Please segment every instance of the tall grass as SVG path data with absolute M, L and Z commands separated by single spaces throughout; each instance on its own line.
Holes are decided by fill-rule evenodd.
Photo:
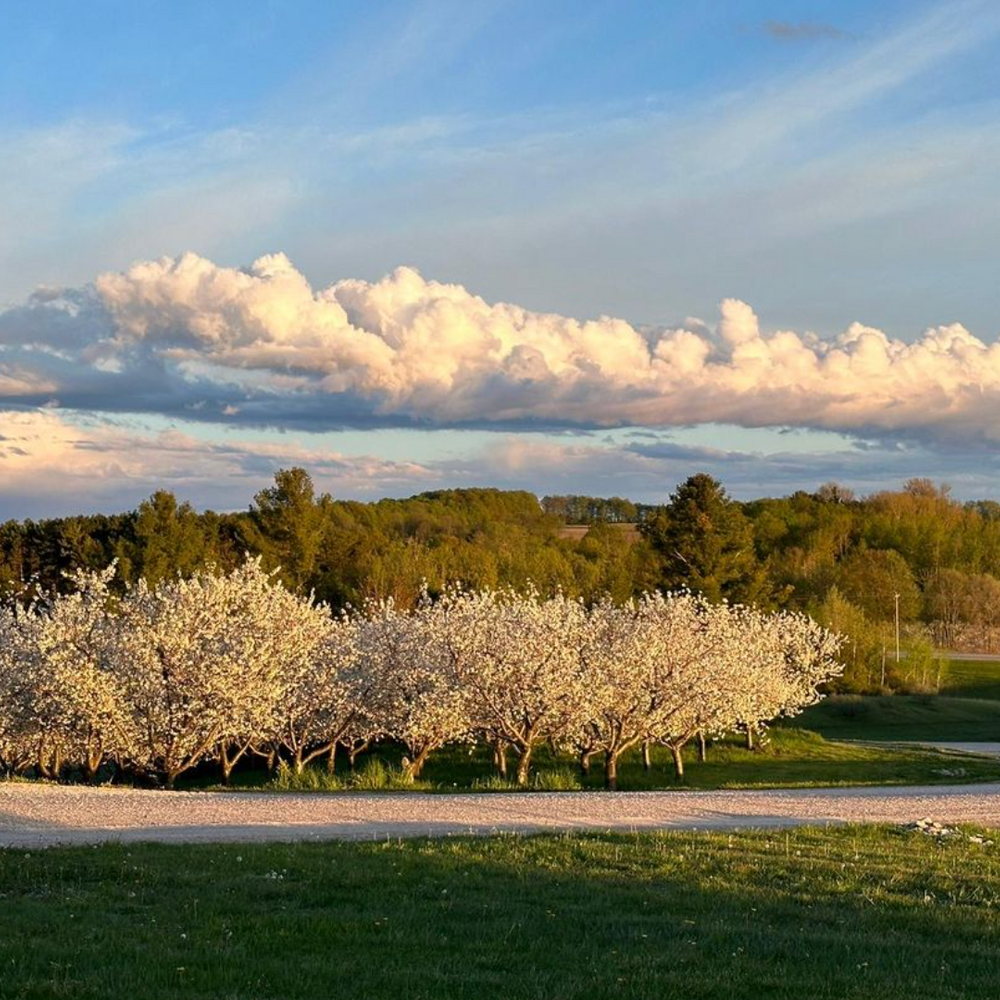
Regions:
M 582 790 L 583 786 L 578 774 L 568 767 L 557 767 L 536 772 L 532 775 L 526 788 L 521 788 L 512 780 L 493 775 L 483 778 L 477 778 L 472 781 L 470 787 L 475 791 L 568 791 Z
M 346 774 L 336 774 L 322 768 L 307 767 L 298 774 L 286 763 L 282 761 L 277 773 L 267 787 L 271 790 L 285 791 L 334 792 L 353 790 L 363 791 L 412 790 L 432 790 L 434 786 L 429 782 L 416 780 L 406 774 L 402 768 L 373 757 L 368 759 L 360 769 Z

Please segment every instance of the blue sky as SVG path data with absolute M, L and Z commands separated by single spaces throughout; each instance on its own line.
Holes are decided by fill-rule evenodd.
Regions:
M 60 3 L 36 6 L 0 1 L 0 467 L 7 482 L 0 514 L 63 510 L 68 491 L 46 487 L 57 469 L 80 506 L 120 507 L 164 484 L 199 502 L 238 507 L 283 459 L 310 460 L 335 494 L 369 496 L 476 482 L 656 498 L 704 466 L 745 496 L 811 486 L 831 476 L 874 490 L 912 474 L 947 477 L 963 496 L 992 496 L 994 359 L 989 351 L 1000 327 L 997 232 L 1000 215 L 1000 10 L 994 2 L 471 3 Z M 726 353 L 698 396 L 678 402 L 676 336 L 664 341 L 676 370 L 636 385 L 595 358 L 621 334 L 611 325 L 552 356 L 544 322 L 518 346 L 477 314 L 504 346 L 490 374 L 442 364 L 463 354 L 464 298 L 441 320 L 435 281 L 548 317 L 619 317 L 649 341 L 652 365 L 659 331 L 685 329 L 715 350 L 723 299 L 749 303 L 765 341 L 780 330 L 829 343 L 855 323 L 883 332 L 890 367 L 880 375 L 852 345 L 852 396 L 807 406 L 838 366 L 822 362 L 807 380 L 788 379 L 799 355 L 769 346 L 769 395 L 750 405 L 746 361 Z M 274 366 L 262 359 L 299 332 L 299 277 L 316 297 L 345 278 L 369 283 L 347 313 L 368 310 L 367 330 L 397 351 L 385 309 L 404 292 L 419 297 L 423 324 L 391 361 L 318 356 L 314 338 Z M 98 276 L 189 253 L 212 265 L 211 280 L 252 298 L 238 272 L 266 254 L 287 255 L 294 307 L 270 299 L 266 322 L 241 300 L 207 301 L 157 275 L 156 294 L 181 296 L 165 305 L 134 277 L 110 299 Z M 221 320 L 266 325 L 269 350 L 227 326 L 227 352 L 199 339 Z M 157 339 L 121 341 L 141 302 Z M 404 264 L 431 284 L 376 284 Z M 40 286 L 67 290 L 56 306 L 30 297 Z M 864 408 L 865 382 L 892 389 Z M 426 358 L 415 361 L 414 337 L 425 337 Z M 927 374 L 942 351 L 947 357 L 936 380 Z M 321 340 L 332 318 L 312 317 Z M 915 357 L 891 346 L 922 343 Z

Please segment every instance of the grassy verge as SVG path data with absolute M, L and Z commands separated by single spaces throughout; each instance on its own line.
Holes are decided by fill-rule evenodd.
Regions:
M 1000 702 L 1000 662 L 951 659 L 947 671 L 942 681 L 941 695 L 990 700 Z
M 644 771 L 638 751 L 626 757 L 619 767 L 620 790 L 750 788 L 893 784 L 928 784 L 1000 780 L 1000 761 L 946 754 L 919 748 L 882 748 L 827 740 L 818 734 L 799 729 L 782 727 L 772 730 L 769 745 L 750 752 L 736 738 L 711 743 L 707 762 L 699 762 L 694 746 L 687 750 L 685 781 L 676 781 L 668 751 L 654 747 L 651 770 Z M 488 749 L 451 746 L 431 755 L 420 781 L 408 785 L 402 781 L 399 765 L 400 749 L 381 745 L 376 754 L 360 761 L 357 773 L 342 769 L 330 777 L 323 768 L 310 769 L 299 778 L 286 772 L 273 781 L 262 770 L 236 773 L 233 788 L 255 787 L 279 791 L 411 790 L 442 793 L 460 791 L 512 791 L 516 785 L 497 779 Z M 573 759 L 541 747 L 535 755 L 530 789 L 547 791 L 597 789 L 603 786 L 601 760 L 595 756 L 589 776 L 582 777 Z M 216 787 L 211 774 L 184 787 Z
M 873 696 L 845 695 L 829 697 L 793 720 L 792 725 L 812 730 L 830 739 L 980 741 L 1000 741 L 1000 701 L 928 695 L 909 695 Z
M 995 998 L 1000 928 L 1000 849 L 959 838 L 944 841 L 877 827 L 722 835 L 668 834 L 545 837 L 318 845 L 135 846 L 0 853 L 0 997 L 183 997 L 556 998 L 897 998 Z

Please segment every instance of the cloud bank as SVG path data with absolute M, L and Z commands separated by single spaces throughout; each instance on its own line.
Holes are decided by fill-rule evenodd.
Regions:
M 959 324 L 931 327 L 911 343 L 856 322 L 832 340 L 787 330 L 765 332 L 749 304 L 725 298 L 714 329 L 695 319 L 671 328 L 646 329 L 612 317 L 584 320 L 485 301 L 460 285 L 435 282 L 404 266 L 375 283 L 350 278 L 316 290 L 282 253 L 260 258 L 244 270 L 217 265 L 194 254 L 137 264 L 125 272 L 103 274 L 85 288 L 38 290 L 28 303 L 0 312 L 0 402 L 7 406 L 55 406 L 100 413 L 141 413 L 250 426 L 291 427 L 314 430 L 374 426 L 487 427 L 502 429 L 664 427 L 705 423 L 825 429 L 870 438 L 907 437 L 933 443 L 991 443 L 1000 438 L 1000 343 L 980 340 Z
M 985 451 L 974 459 L 958 451 L 931 453 L 921 446 L 844 446 L 834 451 L 811 435 L 779 436 L 762 450 L 737 450 L 722 443 L 736 436 L 731 429 L 720 429 L 718 447 L 685 442 L 683 432 L 632 431 L 552 437 L 534 434 L 465 435 L 460 432 L 436 432 L 448 441 L 442 452 L 419 459 L 394 459 L 379 455 L 382 431 L 370 436 L 364 454 L 350 454 L 358 446 L 306 434 L 272 440 L 236 431 L 208 439 L 192 424 L 156 431 L 133 421 L 108 421 L 77 413 L 48 410 L 0 411 L 0 521 L 10 517 L 39 517 L 131 509 L 155 489 L 167 489 L 203 508 L 243 509 L 279 468 L 300 464 L 309 470 L 319 488 L 338 497 L 370 500 L 450 487 L 489 486 L 552 493 L 622 495 L 649 502 L 663 502 L 678 481 L 699 470 L 719 477 L 733 495 L 744 498 L 815 490 L 818 484 L 835 478 L 864 493 L 897 486 L 907 478 L 927 474 L 929 466 L 954 486 L 956 495 L 966 498 L 997 497 L 1000 456 Z

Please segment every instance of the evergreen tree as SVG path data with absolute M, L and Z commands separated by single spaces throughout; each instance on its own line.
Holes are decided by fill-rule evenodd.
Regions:
M 270 565 L 280 568 L 280 575 L 284 583 L 293 590 L 307 591 L 318 570 L 327 513 L 331 500 L 326 493 L 317 499 L 311 477 L 304 469 L 296 467 L 277 471 L 275 483 L 256 494 L 250 517 L 252 547 L 263 554 Z
M 134 542 L 129 548 L 129 576 L 144 577 L 151 586 L 174 575 L 190 576 L 203 567 L 206 561 L 206 540 L 203 528 L 203 521 L 188 502 L 179 503 L 171 491 L 159 490 L 141 503 L 136 513 L 134 527 Z
M 764 575 L 754 549 L 752 526 L 736 502 L 729 498 L 719 482 L 707 474 L 696 474 L 679 486 L 667 506 L 646 519 L 640 529 L 661 561 L 660 583 L 665 590 L 686 587 L 712 601 L 726 600 L 749 602 L 762 599 L 764 588 Z

